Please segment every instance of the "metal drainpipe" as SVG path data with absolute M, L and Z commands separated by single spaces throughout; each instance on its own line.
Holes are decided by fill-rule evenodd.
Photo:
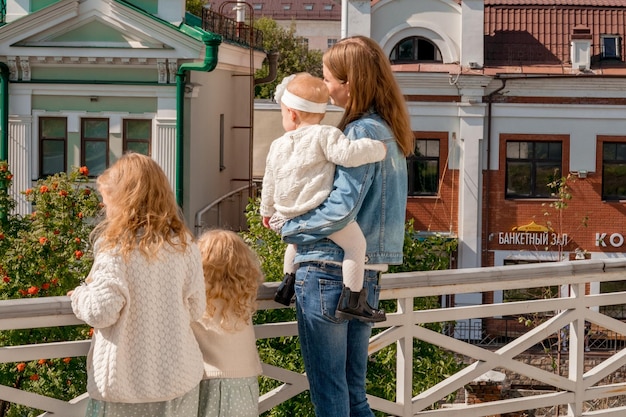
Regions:
M 0 95 L 1 93 L 0 124 L 1 133 L 0 144 L 0 160 L 4 161 L 8 160 L 8 141 L 9 133 L 8 135 L 9 93 L 9 79 L 10 71 L 6 63 L 0 61 L 0 78 L 1 88 Z
M 8 98 L 9 94 L 8 89 L 10 71 L 8 67 L 4 62 L 0 62 L 0 78 L 1 88 L 0 92 L 1 96 L 0 109 L 0 127 L 1 131 L 0 146 L 0 161 L 8 161 L 8 126 L 9 102 Z M 0 220 L 5 221 L 8 213 L 2 211 L 0 214 Z M 8 185 L 2 180 L 1 188 L 6 191 Z
M 203 63 L 185 63 L 180 66 L 176 75 L 177 84 L 176 103 L 177 116 L 176 122 L 176 196 L 178 204 L 182 207 L 183 189 L 183 163 L 184 159 L 183 155 L 184 123 L 184 109 L 185 79 L 188 71 L 192 71 L 211 72 L 216 68 L 218 60 L 218 47 L 221 43 L 221 37 L 213 34 L 206 33 L 202 35 L 202 39 L 205 45 L 205 57 Z
M 482 234 L 484 242 L 481 259 L 481 266 L 486 265 L 490 242 L 489 237 L 490 205 L 490 191 L 491 183 L 490 179 L 491 175 L 490 171 L 491 167 L 490 161 L 491 157 L 491 144 L 492 120 L 492 105 L 494 96 L 503 90 L 506 86 L 506 79 L 503 79 L 496 76 L 502 83 L 500 87 L 487 95 L 488 108 L 486 134 L 487 140 L 487 164 L 485 182 L 485 199 L 484 203 L 485 209 L 485 215 Z

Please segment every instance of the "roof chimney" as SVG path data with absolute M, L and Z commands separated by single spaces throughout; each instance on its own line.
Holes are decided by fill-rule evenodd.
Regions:
M 592 39 L 591 30 L 585 26 L 574 26 L 571 41 L 571 55 L 572 69 L 583 71 L 586 71 L 590 69 L 591 59 L 591 43 Z

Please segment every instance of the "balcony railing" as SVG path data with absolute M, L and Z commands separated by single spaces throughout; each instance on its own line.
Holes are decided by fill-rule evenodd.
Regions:
M 371 338 L 369 352 L 373 354 L 390 345 L 396 345 L 397 362 L 395 399 L 368 396 L 371 407 L 391 416 L 411 416 L 476 417 L 506 414 L 523 415 L 524 410 L 557 409 L 549 415 L 586 416 L 626 416 L 626 407 L 620 405 L 594 409 L 589 404 L 599 400 L 626 396 L 626 381 L 611 377 L 626 366 L 626 349 L 618 348 L 605 360 L 585 370 L 585 322 L 623 337 L 626 333 L 626 323 L 601 313 L 603 306 L 615 306 L 625 304 L 626 292 L 589 295 L 584 293 L 586 282 L 626 281 L 626 259 L 607 259 L 440 271 L 388 274 L 383 277 L 382 299 L 397 300 L 397 311 L 389 312 L 387 321 L 376 325 L 381 331 Z M 0 301 L 0 330 L 82 324 L 73 316 L 67 296 Z M 462 389 L 492 371 L 504 369 L 528 377 L 544 388 L 533 395 L 474 404 L 441 405 L 443 398 Z M 524 329 L 497 349 L 482 345 L 473 337 L 458 338 L 455 330 L 448 335 L 427 329 L 423 323 L 457 323 L 509 316 L 530 316 L 535 314 L 543 315 L 546 320 Z M 569 287 L 568 296 L 558 298 L 414 311 L 415 298 L 526 288 L 542 288 L 547 286 Z M 415 338 L 456 353 L 465 358 L 466 367 L 421 393 L 413 393 L 413 344 Z M 0 348 L 0 364 L 40 359 L 85 356 L 88 350 L 89 341 L 78 341 Z M 567 343 L 568 372 L 566 376 L 536 366 L 519 359 L 521 354 L 568 328 Z M 83 416 L 87 396 L 83 395 L 68 403 L 0 385 L 0 400 L 10 401 L 66 417 Z M 259 411 L 264 412 L 308 389 L 307 376 L 289 370 L 263 364 L 264 376 L 283 382 L 279 387 L 260 396 Z M 297 335 L 297 327 L 295 322 L 284 322 L 256 326 L 257 339 Z M 266 283 L 259 292 L 259 309 L 283 308 L 271 300 L 277 283 Z
M 263 32 L 243 22 L 238 22 L 234 19 L 228 17 L 206 8 L 202 8 L 202 29 L 206 31 L 221 35 L 223 39 L 256 49 L 263 50 Z

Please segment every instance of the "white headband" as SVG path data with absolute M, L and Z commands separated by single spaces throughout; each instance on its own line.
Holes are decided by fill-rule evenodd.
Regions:
M 297 96 L 285 89 L 284 93 L 282 94 L 281 101 L 284 105 L 290 108 L 311 113 L 325 113 L 327 104 L 325 103 L 318 103 L 307 100 Z

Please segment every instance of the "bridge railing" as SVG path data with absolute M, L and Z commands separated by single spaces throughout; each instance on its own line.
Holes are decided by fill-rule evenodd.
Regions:
M 584 293 L 587 282 L 626 281 L 626 259 L 606 259 L 440 271 L 387 274 L 383 276 L 381 299 L 397 300 L 397 311 L 387 313 L 387 321 L 376 325 L 381 329 L 370 341 L 370 353 L 374 353 L 390 345 L 396 345 L 397 359 L 395 400 L 369 396 L 371 407 L 391 416 L 413 416 L 474 417 L 498 415 L 559 406 L 570 416 L 626 416 L 626 407 L 618 407 L 590 410 L 586 404 L 593 400 L 626 395 L 626 381 L 610 382 L 610 377 L 626 365 L 626 349 L 617 350 L 606 360 L 588 370 L 584 369 L 585 349 L 584 343 L 585 321 L 619 335 L 626 335 L 626 323 L 602 313 L 603 307 L 626 304 L 626 291 L 591 295 Z M 490 371 L 506 369 L 529 378 L 552 389 L 542 394 L 481 403 L 433 407 L 449 394 L 456 393 Z M 516 315 L 528 316 L 538 314 L 548 318 L 495 350 L 468 340 L 432 331 L 422 325 L 429 323 L 451 323 Z M 83 324 L 73 316 L 68 297 L 43 298 L 0 301 L 0 330 Z M 567 296 L 555 298 L 414 311 L 414 298 L 530 288 L 543 288 L 549 286 L 568 287 Z M 420 393 L 413 393 L 413 342 L 415 338 L 449 350 L 469 359 L 462 370 Z M 519 360 L 518 356 L 568 327 L 568 371 L 566 377 Z M 89 341 L 78 341 L 0 348 L 0 363 L 22 362 L 42 358 L 58 358 L 87 355 Z M 83 395 L 68 403 L 0 385 L 0 400 L 13 402 L 67 417 L 83 416 L 87 397 Z M 264 363 L 264 376 L 283 382 L 279 387 L 261 396 L 259 406 L 260 414 L 308 389 L 306 375 Z M 256 327 L 257 339 L 297 335 L 296 322 L 262 324 Z M 259 290 L 259 309 L 285 308 L 271 300 L 277 283 L 267 283 Z

